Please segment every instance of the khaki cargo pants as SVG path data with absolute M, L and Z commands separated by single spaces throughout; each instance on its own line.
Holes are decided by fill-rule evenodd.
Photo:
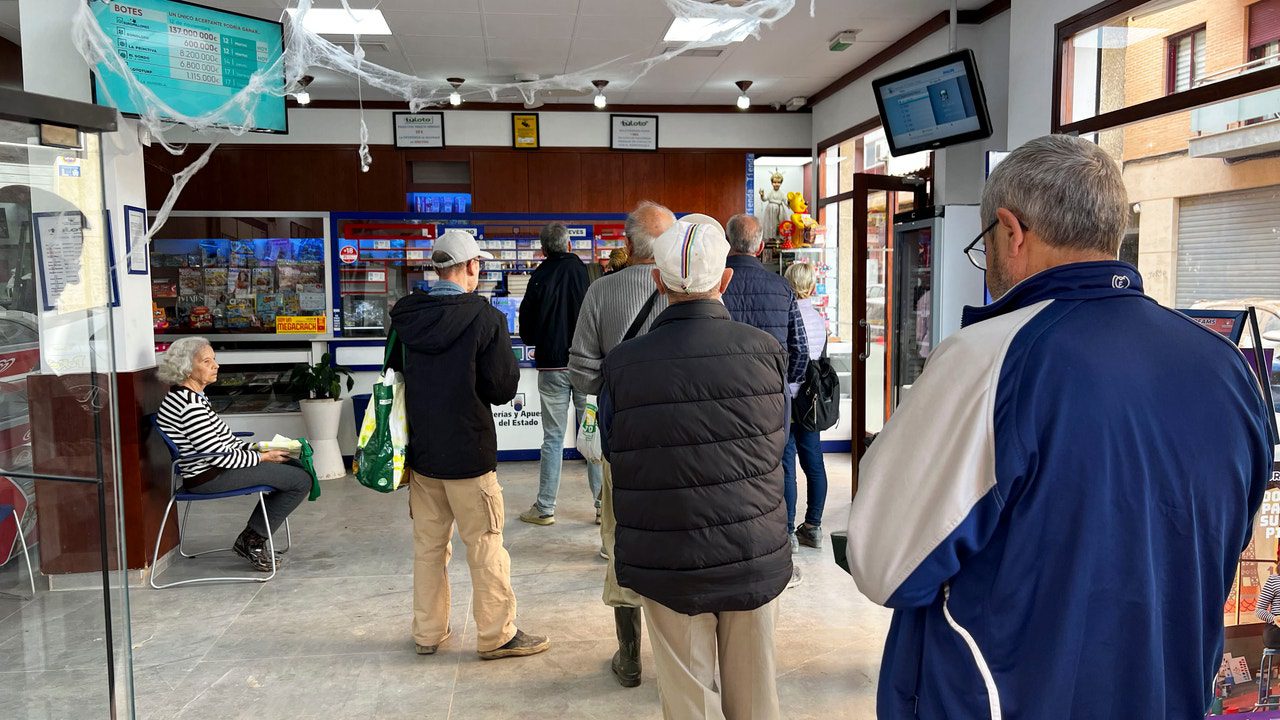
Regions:
M 510 583 L 510 558 L 503 544 L 504 505 L 501 487 L 494 472 L 472 479 L 434 479 L 412 472 L 410 489 L 410 509 L 414 532 L 414 605 L 412 633 L 418 645 L 438 645 L 449 629 L 450 589 L 447 567 L 452 554 L 451 541 L 455 521 L 460 536 L 466 547 L 473 588 L 472 608 L 477 628 L 477 651 L 484 652 L 502 647 L 515 636 L 516 599 Z
M 603 482 L 601 492 L 601 539 L 604 550 L 608 557 L 603 598 L 603 602 L 610 607 L 641 607 L 641 597 L 633 591 L 618 585 L 615 568 L 614 555 L 616 524 L 616 518 L 614 514 L 611 465 L 608 461 L 603 461 Z

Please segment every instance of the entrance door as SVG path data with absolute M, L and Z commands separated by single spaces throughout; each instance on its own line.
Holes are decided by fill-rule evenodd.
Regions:
M 851 200 L 853 225 L 852 246 L 854 283 L 847 291 L 851 293 L 854 314 L 855 358 L 851 388 L 854 421 L 852 439 L 855 459 L 852 475 L 852 493 L 856 494 L 858 483 L 858 462 L 866 451 L 868 438 L 880 432 L 890 413 L 890 371 L 894 355 L 893 336 L 895 299 L 893 231 L 893 218 L 896 213 L 922 207 L 926 204 L 926 186 L 923 180 L 855 173 Z

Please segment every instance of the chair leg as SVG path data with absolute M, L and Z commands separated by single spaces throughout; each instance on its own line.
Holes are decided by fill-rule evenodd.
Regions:
M 270 575 L 260 582 L 265 582 L 275 577 L 278 569 L 273 536 L 269 523 L 265 501 L 265 493 L 259 493 L 259 500 L 263 513 L 264 525 L 267 531 L 266 536 L 268 544 L 268 551 L 271 562 L 272 569 Z
M 291 550 L 292 542 L 290 521 L 287 517 L 285 520 L 286 538 L 286 545 L 281 552 L 287 552 L 290 548 Z
M 27 545 L 25 541 L 20 523 L 18 523 L 18 531 L 17 538 L 19 542 L 28 573 L 31 592 L 31 598 L 34 599 L 36 592 L 33 572 L 29 556 Z M 17 518 L 16 512 L 14 515 L 16 522 Z
M 207 577 L 184 580 L 163 584 L 156 584 L 154 574 L 152 575 L 151 582 L 153 588 L 159 589 L 192 584 L 222 582 L 253 582 L 264 583 L 275 577 L 276 573 L 274 546 L 269 526 L 267 537 L 272 560 L 272 572 L 265 577 L 241 576 Z M 176 502 L 172 499 L 166 510 L 161 526 L 161 534 L 170 510 Z M 199 552 L 185 557 L 195 557 L 232 548 L 220 548 L 222 549 Z M 265 497 L 263 493 L 258 493 L 259 502 L 266 517 Z M 158 553 L 159 539 L 157 537 L 156 553 Z M 153 569 L 154 567 L 155 559 L 153 554 Z M 189 512 L 190 503 L 187 508 Z
M 179 551 L 182 556 L 188 558 L 195 557 L 195 555 L 188 555 L 184 550 L 185 533 L 189 520 L 189 514 L 193 503 L 187 502 L 183 510 L 181 522 L 175 517 L 175 521 L 177 524 L 179 536 Z
M 153 589 L 160 589 L 171 585 L 167 585 L 161 586 L 156 583 L 156 568 L 158 561 L 158 553 L 163 534 L 169 515 L 176 503 L 176 499 L 172 498 L 166 506 L 155 541 L 153 552 L 153 560 L 151 565 L 150 582 Z M 179 525 L 180 544 L 179 547 L 181 554 L 181 525 Z M 178 521 L 175 515 L 175 523 Z

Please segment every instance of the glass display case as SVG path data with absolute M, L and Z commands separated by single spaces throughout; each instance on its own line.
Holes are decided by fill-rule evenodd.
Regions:
M 908 216 L 899 216 L 907 222 L 899 221 L 895 227 L 894 247 L 895 251 L 894 308 L 892 371 L 893 405 L 897 406 L 899 389 L 914 384 L 921 374 L 934 345 L 933 259 L 935 224 L 933 218 L 910 220 Z
M 160 228 L 151 244 L 153 317 L 157 334 L 164 336 L 188 334 L 217 335 L 326 335 L 328 328 L 329 285 L 326 258 L 326 224 L 323 216 L 228 216 L 175 214 Z
M 509 333 L 518 336 L 518 309 L 533 271 L 543 259 L 539 238 L 541 228 L 551 222 L 562 222 L 568 227 L 573 252 L 588 263 L 606 263 L 612 250 L 623 245 L 623 219 L 622 215 L 495 215 L 365 214 L 332 216 L 333 255 L 337 261 L 334 336 L 349 338 L 385 337 L 394 303 L 417 288 L 425 290 L 438 279 L 430 262 L 434 239 L 452 228 L 475 234 L 480 247 L 496 257 L 483 263 L 478 291 L 507 316 Z

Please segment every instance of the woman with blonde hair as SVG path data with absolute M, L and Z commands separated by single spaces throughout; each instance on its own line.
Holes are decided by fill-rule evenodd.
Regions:
M 820 433 L 802 428 L 793 418 L 783 456 L 784 490 L 788 515 L 788 530 L 791 534 L 793 552 L 798 544 L 819 549 L 822 539 L 821 524 L 828 486 Z M 807 335 L 809 357 L 811 361 L 819 358 L 825 350 L 827 339 L 826 321 L 814 306 L 812 296 L 816 289 L 816 275 L 813 265 L 799 261 L 786 268 L 785 277 L 796 294 L 798 307 Z M 798 456 L 807 481 L 807 509 L 804 523 L 795 528 L 797 496 L 796 460 Z M 797 383 L 790 386 L 791 398 L 795 398 L 801 386 Z

